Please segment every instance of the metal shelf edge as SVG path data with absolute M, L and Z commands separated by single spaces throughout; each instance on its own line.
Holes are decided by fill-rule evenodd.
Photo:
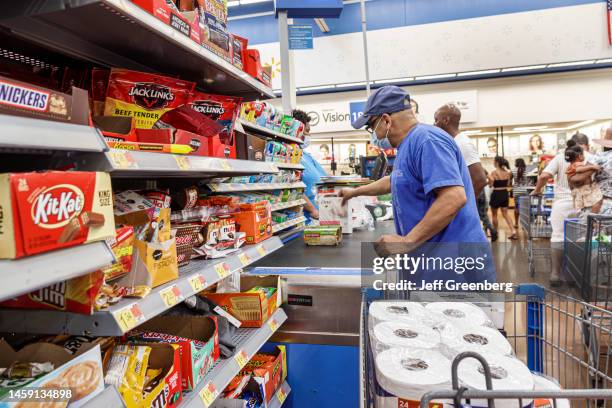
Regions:
M 286 380 L 281 384 L 281 388 L 277 391 L 268 404 L 268 408 L 280 408 L 284 403 L 287 397 L 291 393 L 291 388 Z
M 0 114 L 0 127 L 2 131 L 0 135 L 0 148 L 65 151 L 76 152 L 102 152 L 107 149 L 101 135 L 96 128 L 90 126 L 42 119 Z
M 2 284 L 0 288 L 0 300 L 4 300 L 42 288 L 58 282 L 90 273 L 112 263 L 115 259 L 113 253 L 104 241 L 71 247 L 14 260 L 0 260 L 0 280 Z M 77 265 L 73 260 L 75 259 L 81 260 Z
M 300 144 L 305 143 L 301 139 L 291 136 L 266 128 L 243 119 L 239 119 L 242 126 L 265 135 L 268 136 L 286 140 L 292 142 Z
M 274 233 L 278 232 L 306 221 L 306 218 L 303 216 L 295 219 L 289 220 L 285 222 L 278 224 L 272 226 L 272 232 Z
M 303 205 L 305 204 L 305 200 L 301 199 L 300 200 L 296 200 L 288 202 L 276 204 L 272 204 L 271 206 L 271 210 L 274 211 L 290 208 L 298 206 Z
M 295 182 L 293 183 L 209 183 L 208 186 L 214 192 L 229 192 L 252 191 L 261 191 L 283 189 L 305 188 L 305 184 L 302 182 Z
M 75 334 L 88 334 L 100 336 L 119 336 L 180 303 L 187 297 L 196 293 L 190 280 L 201 274 L 206 281 L 202 289 L 210 286 L 232 273 L 257 261 L 270 253 L 280 249 L 283 245 L 279 237 L 272 237 L 258 244 L 245 246 L 237 252 L 227 257 L 214 260 L 195 260 L 184 268 L 179 278 L 153 289 L 149 295 L 142 299 L 126 298 L 105 310 L 89 315 L 56 311 L 34 310 L 0 309 L 0 332 L 14 332 L 48 334 L 60 333 Z M 118 317 L 121 312 L 135 305 L 142 311 L 143 318 L 133 326 L 124 331 L 118 323 Z M 178 288 L 182 296 L 171 304 L 166 304 L 162 292 L 171 291 L 174 286 Z M 227 264 L 227 272 L 222 276 L 215 267 L 219 264 Z M 205 265 L 201 268 L 197 267 L 198 262 Z M 243 258 L 242 254 L 247 254 L 247 259 Z

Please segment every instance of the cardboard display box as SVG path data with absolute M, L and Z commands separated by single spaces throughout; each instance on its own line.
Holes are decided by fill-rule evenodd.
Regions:
M 89 125 L 89 109 L 88 94 L 85 90 L 73 87 L 71 95 L 8 78 L 0 76 L 0 113 L 21 116 L 85 125 Z
M 219 356 L 219 344 L 217 323 L 216 318 L 203 316 L 159 316 L 141 325 L 135 330 L 127 334 L 128 339 L 132 339 L 137 341 L 158 342 L 176 344 L 180 347 L 182 390 L 193 390 L 200 382 L 212 367 Z
M 14 361 L 25 362 L 35 362 L 39 363 L 50 362 L 54 364 L 55 370 L 27 384 L 16 385 L 14 380 L 0 380 L 0 395 L 7 393 L 7 383 L 12 383 L 9 388 L 14 390 L 22 387 L 63 388 L 70 388 L 72 395 L 70 402 L 70 408 L 77 408 L 83 406 L 90 400 L 104 390 L 103 373 L 100 346 L 96 344 L 83 344 L 76 353 L 72 354 L 62 346 L 49 343 L 35 343 L 27 345 L 17 352 L 4 340 L 0 339 L 0 367 L 9 367 Z M 21 406 L 19 402 L 12 402 L 0 401 L 0 407 L 4 408 Z M 32 406 L 37 403 L 31 402 Z
M 212 293 L 202 292 L 198 295 L 210 299 L 236 318 L 242 322 L 242 327 L 261 327 L 277 309 L 282 303 L 280 277 L 276 276 L 266 276 L 262 277 L 252 276 L 241 276 L 241 292 L 235 293 Z M 276 288 L 276 292 L 268 299 L 263 293 L 244 293 L 257 286 L 264 287 L 272 287 Z
M 268 201 L 262 201 L 252 204 L 240 204 L 240 211 L 231 214 L 236 223 L 236 227 L 238 231 L 246 233 L 246 242 L 249 244 L 258 243 L 270 237 L 272 233 L 271 207 Z
M 123 385 L 125 381 L 118 389 L 127 408 L 141 408 L 145 407 L 166 408 L 173 408 L 178 407 L 182 399 L 181 385 L 180 356 L 179 346 L 174 344 L 160 343 L 133 343 L 139 345 L 144 345 L 150 347 L 151 351 L 148 357 L 147 366 L 140 369 L 145 370 L 152 369 L 161 370 L 162 377 L 151 385 L 141 393 L 134 389 Z M 107 365 L 107 382 L 109 368 Z M 132 372 L 125 374 L 138 375 Z
M 115 236 L 115 222 L 113 214 L 112 192 L 110 178 L 107 173 L 97 172 L 71 172 L 50 171 L 46 172 L 16 173 L 0 173 L 0 208 L 2 215 L 0 219 L 0 259 L 12 259 L 85 243 L 104 240 Z
M 286 350 L 284 346 L 277 346 L 274 352 L 270 354 L 275 358 L 271 361 L 266 363 L 259 361 L 256 354 L 246 365 L 240 372 L 241 375 L 247 374 L 251 374 L 256 381 L 263 385 L 264 393 L 264 402 L 268 403 L 284 381 L 287 375 L 287 371 Z
M 201 41 L 201 34 L 199 24 L 199 16 L 198 11 L 178 12 L 167 5 L 166 0 L 132 0 L 132 2 L 142 8 L 179 32 L 199 44 Z

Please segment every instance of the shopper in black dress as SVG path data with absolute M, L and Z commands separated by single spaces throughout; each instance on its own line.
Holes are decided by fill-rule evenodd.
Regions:
M 489 184 L 493 190 L 491 194 L 489 205 L 492 211 L 492 218 L 493 224 L 496 230 L 499 230 L 498 225 L 498 210 L 501 209 L 502 215 L 507 224 L 511 234 L 508 238 L 512 240 L 519 239 L 508 211 L 509 203 L 509 193 L 508 189 L 511 185 L 512 181 L 512 175 L 509 163 L 504 157 L 496 156 L 494 161 L 495 165 L 495 170 L 488 176 L 489 180 Z
M 519 205 L 520 197 L 528 195 L 527 186 L 530 186 L 529 180 L 525 175 L 527 166 L 523 158 L 517 158 L 514 164 L 516 168 L 512 171 L 513 179 L 513 196 L 515 205 L 514 208 L 514 212 L 515 228 L 518 228 L 519 218 Z

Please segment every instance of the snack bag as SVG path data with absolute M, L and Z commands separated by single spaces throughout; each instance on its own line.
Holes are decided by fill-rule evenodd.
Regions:
M 242 98 L 220 95 L 202 93 L 197 91 L 193 93 L 188 105 L 195 111 L 203 114 L 215 121 L 223 128 L 219 133 L 219 138 L 222 143 L 229 145 L 233 145 L 233 133 L 235 121 L 239 114 Z
M 127 345 L 117 345 L 114 350 L 106 368 L 106 374 L 104 380 L 106 385 L 114 385 L 122 396 L 132 395 L 141 396 L 146 384 L 149 356 L 151 352 L 151 348 L 147 346 Z
M 151 129 L 160 117 L 166 112 L 187 103 L 189 95 L 196 88 L 194 83 L 164 76 L 121 69 L 112 68 L 110 75 L 106 97 L 104 115 L 109 116 L 121 116 L 134 118 L 134 128 Z

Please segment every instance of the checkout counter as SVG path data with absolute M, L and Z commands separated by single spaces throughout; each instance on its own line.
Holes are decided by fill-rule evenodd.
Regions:
M 287 346 L 288 370 L 288 382 L 293 389 L 285 404 L 287 408 L 359 407 L 359 356 L 362 273 L 372 274 L 361 269 L 362 242 L 373 242 L 383 234 L 394 233 L 393 221 L 377 222 L 375 231 L 357 230 L 350 234 L 344 234 L 340 246 L 307 246 L 301 237 L 288 242 L 283 249 L 267 256 L 255 264 L 249 273 L 260 275 L 274 274 L 282 277 L 283 308 L 289 317 L 270 341 Z

